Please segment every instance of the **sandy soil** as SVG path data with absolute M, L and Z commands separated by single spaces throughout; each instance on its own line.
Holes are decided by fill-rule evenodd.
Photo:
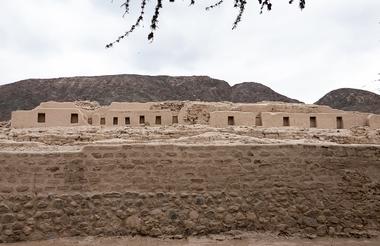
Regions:
M 100 238 L 89 237 L 85 238 L 70 238 L 49 240 L 45 241 L 25 242 L 6 244 L 1 244 L 5 246 L 101 246 L 105 245 L 110 246 L 199 246 L 209 246 L 213 245 L 222 246 L 300 246 L 363 246 L 376 246 L 380 245 L 380 239 L 362 240 L 325 238 L 312 240 L 306 239 L 298 239 L 296 238 L 290 239 L 274 237 L 267 235 L 253 235 L 240 239 L 227 239 L 222 236 L 217 236 L 205 238 L 193 238 L 176 240 L 174 239 L 158 239 L 142 237 L 122 237 Z
M 363 127 L 346 130 L 303 129 L 297 128 L 276 128 L 242 127 L 214 128 L 203 125 L 174 125 L 176 126 L 156 127 L 139 127 L 135 128 L 127 127 L 105 128 L 100 127 L 50 128 L 16 129 L 12 129 L 8 127 L 0 127 L 0 151 L 79 151 L 83 145 L 94 144 L 139 143 L 154 143 L 205 144 L 246 144 L 303 143 L 338 144 L 380 144 L 380 130 L 373 130 Z

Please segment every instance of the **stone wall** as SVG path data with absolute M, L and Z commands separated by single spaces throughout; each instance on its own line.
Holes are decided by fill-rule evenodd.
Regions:
M 126 235 L 137 234 L 155 236 L 166 235 L 181 236 L 216 233 L 232 230 L 241 230 L 275 232 L 285 235 L 337 236 L 363 237 L 376 235 L 380 230 L 380 146 L 350 145 L 252 145 L 206 146 L 176 145 L 126 145 L 122 146 L 86 146 L 80 152 L 54 153 L 0 153 L 0 242 L 43 239 L 66 236 L 107 235 Z

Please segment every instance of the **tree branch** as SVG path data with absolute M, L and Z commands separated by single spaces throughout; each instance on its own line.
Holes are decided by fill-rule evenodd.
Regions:
M 140 0 L 140 14 L 137 19 L 135 23 L 130 28 L 130 29 L 120 36 L 114 41 L 106 45 L 106 48 L 110 48 L 112 47 L 130 34 L 140 25 L 143 20 L 145 14 L 145 10 L 148 0 Z M 154 34 L 158 27 L 158 20 L 160 15 L 160 11 L 163 7 L 163 0 L 156 0 L 155 10 L 153 15 L 151 19 L 150 27 L 151 31 L 148 35 L 148 40 L 152 42 L 154 38 Z M 234 21 L 232 29 L 236 29 L 238 25 L 241 21 L 244 13 L 247 2 L 246 0 L 234 0 L 234 8 L 238 8 L 239 11 L 237 16 Z M 272 8 L 271 0 L 258 0 L 260 7 L 260 14 L 262 14 L 265 9 L 269 12 Z M 124 9 L 123 13 L 123 17 L 129 14 L 130 8 L 130 0 L 124 0 L 120 7 Z M 223 4 L 226 0 L 219 0 L 219 1 L 205 8 L 206 10 L 210 10 L 219 6 Z M 299 8 L 302 10 L 306 7 L 306 0 L 297 0 Z M 193 5 L 197 2 L 194 0 L 190 0 L 190 5 Z M 288 0 L 289 4 L 293 4 L 295 0 Z M 175 2 L 175 0 L 169 0 L 169 2 Z

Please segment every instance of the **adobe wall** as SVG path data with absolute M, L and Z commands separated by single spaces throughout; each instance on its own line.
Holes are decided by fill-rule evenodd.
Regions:
M 61 108 L 58 110 L 54 108 L 38 108 L 28 111 L 12 111 L 12 117 L 11 126 L 14 128 L 22 128 L 41 127 L 58 126 L 67 127 L 88 125 L 87 122 L 87 115 L 83 113 L 80 109 L 76 108 Z M 72 113 L 78 114 L 78 123 L 73 124 L 70 122 Z M 45 113 L 45 122 L 43 123 L 38 122 L 38 113 Z
M 337 129 L 337 116 L 342 117 L 343 123 L 343 129 L 349 129 L 356 126 L 368 126 L 368 114 L 354 113 L 340 113 L 336 114 L 316 113 L 309 114 L 303 113 L 290 113 L 278 112 L 274 113 L 265 112 L 261 113 L 262 121 L 264 127 L 283 127 L 283 117 L 289 117 L 289 122 L 291 127 L 295 127 L 310 128 L 310 117 L 316 117 L 317 127 L 315 128 L 328 129 Z
M 166 110 L 161 110 L 139 111 L 118 111 L 108 110 L 101 114 L 97 113 L 93 114 L 92 117 L 93 125 L 96 126 L 102 125 L 100 124 L 100 120 L 103 116 L 105 119 L 105 126 L 111 127 L 112 126 L 130 126 L 134 127 L 144 125 L 157 126 L 156 121 L 156 116 L 161 116 L 161 124 L 157 125 L 172 125 L 172 118 L 174 114 L 170 111 Z M 116 125 L 113 124 L 113 120 L 114 116 L 118 118 L 118 124 Z M 125 118 L 129 116 L 130 124 L 128 125 L 125 124 Z M 140 124 L 140 116 L 144 116 L 144 124 Z
M 241 230 L 275 232 L 285 235 L 336 236 L 363 237 L 372 236 L 380 231 L 380 146 L 352 145 L 345 146 L 333 145 L 243 145 L 214 146 L 166 145 L 127 145 L 123 146 L 86 146 L 81 152 L 63 153 L 0 153 L 0 242 L 41 239 L 68 236 L 105 235 L 129 235 L 137 234 L 154 236 L 167 235 L 190 235 L 216 233 L 231 230 Z
M 370 128 L 373 129 L 380 129 L 380 115 L 379 115 L 372 114 L 368 116 L 368 123 Z
M 16 111 L 12 112 L 12 128 L 52 127 L 62 126 L 66 127 L 95 125 L 114 126 L 113 121 L 113 117 L 119 117 L 118 126 L 125 126 L 124 121 L 125 117 L 130 117 L 130 126 L 153 125 L 172 125 L 173 123 L 186 124 L 201 124 L 210 125 L 216 127 L 224 127 L 228 125 L 227 120 L 223 118 L 233 114 L 237 116 L 235 125 L 242 126 L 256 126 L 256 120 L 251 120 L 251 115 L 262 116 L 257 122 L 261 122 L 257 126 L 270 127 L 283 127 L 283 117 L 290 117 L 290 126 L 306 128 L 310 128 L 310 117 L 317 117 L 317 128 L 336 129 L 338 116 L 343 118 L 343 128 L 348 129 L 361 126 L 368 126 L 373 129 L 380 128 L 380 116 L 366 113 L 348 112 L 332 109 L 326 106 L 266 102 L 253 104 L 235 104 L 227 102 L 210 103 L 204 102 L 160 102 L 156 103 L 150 102 L 145 103 L 129 102 L 114 102 L 109 106 L 100 107 L 96 102 L 46 102 L 42 103 L 35 109 L 28 111 Z M 71 124 L 70 119 L 71 113 L 78 113 L 80 118 L 78 123 Z M 37 113 L 45 113 L 47 120 L 43 123 L 37 123 Z M 140 115 L 144 115 L 146 119 L 146 124 L 140 124 L 139 119 Z M 155 116 L 161 116 L 161 124 L 155 124 Z M 105 118 L 105 124 L 101 124 L 101 118 Z M 174 115 L 177 120 L 172 120 Z
M 255 126 L 256 114 L 252 112 L 230 111 L 215 111 L 210 113 L 210 118 L 209 125 L 212 127 L 228 127 L 228 117 L 233 117 L 234 124 L 232 125 L 243 126 Z

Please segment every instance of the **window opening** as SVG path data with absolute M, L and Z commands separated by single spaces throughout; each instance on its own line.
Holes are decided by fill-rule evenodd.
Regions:
M 79 117 L 77 113 L 72 113 L 71 116 L 71 121 L 70 119 L 71 124 L 75 124 L 79 122 Z
M 312 128 L 316 128 L 317 126 L 317 120 L 315 116 L 311 116 L 313 117 L 310 117 L 310 127 Z
M 118 125 L 118 117 L 113 117 L 113 125 Z
M 235 125 L 234 116 L 228 116 L 228 125 Z
M 103 116 L 100 120 L 100 125 L 105 125 L 106 124 L 106 120 Z
M 40 123 L 45 123 L 46 117 L 45 113 L 38 113 L 38 117 L 37 122 Z
M 339 117 L 336 118 L 337 124 L 337 129 L 343 129 L 344 127 L 343 122 L 343 118 L 339 116 Z
M 161 116 L 156 116 L 155 123 L 157 125 L 161 125 Z
M 290 121 L 289 117 L 283 117 L 283 126 L 290 126 Z

